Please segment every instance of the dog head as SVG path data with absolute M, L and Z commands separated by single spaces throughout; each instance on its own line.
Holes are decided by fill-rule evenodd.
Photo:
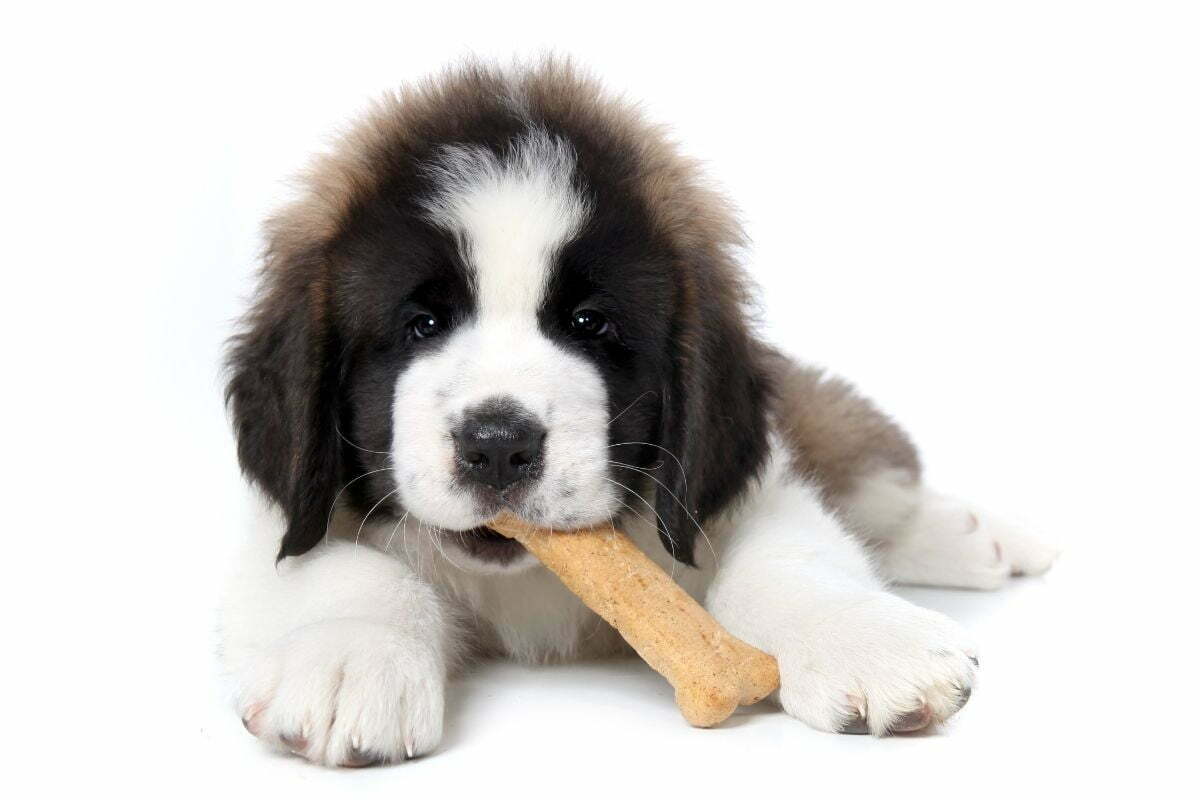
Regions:
M 410 516 L 465 551 L 480 568 L 514 562 L 513 545 L 482 526 L 504 507 L 542 526 L 571 529 L 630 513 L 655 518 L 663 543 L 679 562 L 693 563 L 699 524 L 731 501 L 755 473 L 765 453 L 767 376 L 763 351 L 746 329 L 744 289 L 735 259 L 741 233 L 728 209 L 657 129 L 567 65 L 551 63 L 511 73 L 472 65 L 380 102 L 310 172 L 304 195 L 268 223 L 265 264 L 255 304 L 231 346 L 229 396 L 243 470 L 281 505 L 289 522 L 279 558 L 304 553 L 323 539 L 332 507 L 345 503 L 362 516 Z

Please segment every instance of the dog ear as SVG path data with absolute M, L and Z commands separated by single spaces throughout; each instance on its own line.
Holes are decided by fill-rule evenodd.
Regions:
M 330 319 L 327 285 L 316 259 L 296 256 L 269 258 L 258 300 L 245 320 L 245 330 L 230 341 L 229 364 L 231 374 L 226 393 L 236 434 L 239 460 L 244 472 L 282 507 L 288 524 L 277 559 L 305 553 L 323 539 L 341 470 L 336 434 L 337 392 L 336 337 Z
M 767 409 L 771 390 L 766 348 L 757 342 L 748 329 L 738 288 L 733 282 L 728 286 L 702 286 L 685 293 L 676 328 L 678 332 L 672 370 L 664 393 L 659 442 L 679 460 L 664 457 L 663 484 L 655 490 L 660 539 L 676 560 L 694 567 L 696 539 L 705 520 L 731 503 L 757 473 L 767 454 Z

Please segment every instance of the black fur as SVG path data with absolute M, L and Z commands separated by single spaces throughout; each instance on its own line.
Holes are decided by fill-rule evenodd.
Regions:
M 227 391 L 237 437 L 239 459 L 246 473 L 281 505 L 288 521 L 278 558 L 308 552 L 322 537 L 342 471 L 335 432 L 339 380 L 336 329 L 325 323 L 328 313 L 323 296 L 303 276 L 312 266 L 301 258 L 285 273 L 275 273 L 251 319 L 249 330 L 234 339 L 230 359 L 233 372 Z
M 701 300 L 686 304 L 676 319 L 672 347 L 671 367 L 665 378 L 664 405 L 658 437 L 659 444 L 677 457 L 664 460 L 664 484 L 656 494 L 656 509 L 660 522 L 660 537 L 676 559 L 694 567 L 696 541 L 705 520 L 731 503 L 760 469 L 767 451 L 768 424 L 764 411 L 772 388 L 761 347 L 747 335 L 743 320 Z M 714 288 L 701 281 L 697 287 L 701 298 Z
M 657 506 L 650 510 L 632 490 L 625 499 L 636 513 L 657 514 L 662 542 L 679 562 L 694 564 L 698 525 L 731 502 L 756 472 L 766 453 L 767 374 L 759 347 L 746 329 L 736 269 L 729 260 L 727 233 L 707 235 L 700 218 L 685 235 L 665 224 L 637 186 L 646 180 L 642 141 L 597 108 L 570 98 L 587 87 L 545 87 L 529 94 L 522 116 L 515 113 L 493 76 L 464 72 L 455 89 L 410 111 L 404 122 L 355 156 L 373 164 L 369 175 L 358 174 L 328 235 L 305 240 L 285 212 L 272 229 L 262 288 L 244 331 L 231 343 L 229 397 L 243 470 L 282 506 L 289 522 L 278 557 L 305 553 L 322 540 L 331 510 L 339 499 L 363 514 L 396 515 L 400 510 L 390 496 L 396 487 L 386 453 L 392 448 L 391 413 L 397 376 L 439 340 L 416 341 L 406 332 L 414 315 L 432 311 L 451 328 L 476 314 L 468 274 L 454 240 L 424 220 L 418 201 L 433 190 L 426 166 L 443 144 L 474 144 L 503 156 L 531 126 L 571 141 L 578 159 L 577 187 L 593 208 L 585 228 L 561 251 L 538 322 L 545 334 L 592 361 L 609 387 L 612 478 L 632 488 L 657 483 Z M 601 312 L 613 323 L 603 336 L 582 339 L 571 330 L 570 317 L 581 306 Z

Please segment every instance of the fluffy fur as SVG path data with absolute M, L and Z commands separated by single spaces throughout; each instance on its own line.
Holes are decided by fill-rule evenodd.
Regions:
M 250 731 L 267 743 L 324 764 L 357 766 L 412 758 L 438 746 L 447 674 L 483 654 L 536 662 L 621 651 L 621 640 L 518 546 L 485 529 L 486 520 L 506 506 L 543 525 L 565 528 L 610 519 L 625 528 L 731 631 L 779 658 L 782 680 L 779 700 L 786 711 L 820 730 L 882 733 L 919 729 L 946 719 L 969 698 L 979 660 L 957 624 L 885 592 L 888 579 L 990 589 L 1014 573 L 1044 571 L 1054 553 L 989 515 L 924 487 L 915 450 L 901 429 L 843 381 L 793 363 L 758 341 L 747 322 L 745 282 L 736 257 L 744 240 L 730 210 L 657 128 L 566 64 L 548 62 L 524 70 L 466 66 L 381 101 L 311 170 L 303 195 L 268 223 L 265 266 L 257 299 L 231 349 L 229 395 L 242 468 L 262 492 L 263 506 L 222 611 L 223 661 L 237 684 L 237 707 Z

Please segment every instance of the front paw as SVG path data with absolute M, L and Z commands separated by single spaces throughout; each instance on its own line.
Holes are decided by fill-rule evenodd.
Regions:
M 831 603 L 818 623 L 790 639 L 777 653 L 781 676 L 780 701 L 787 712 L 815 728 L 832 732 L 884 734 L 920 730 L 948 719 L 965 704 L 973 688 L 978 660 L 963 630 L 946 616 L 911 604 L 893 595 L 875 593 L 855 599 L 847 598 Z
M 441 741 L 445 669 L 441 655 L 427 641 L 398 633 L 394 628 L 371 621 L 346 619 L 320 622 L 296 630 L 258 656 L 241 679 L 237 707 L 248 730 L 269 745 L 324 765 L 355 767 L 397 762 L 429 752 Z

